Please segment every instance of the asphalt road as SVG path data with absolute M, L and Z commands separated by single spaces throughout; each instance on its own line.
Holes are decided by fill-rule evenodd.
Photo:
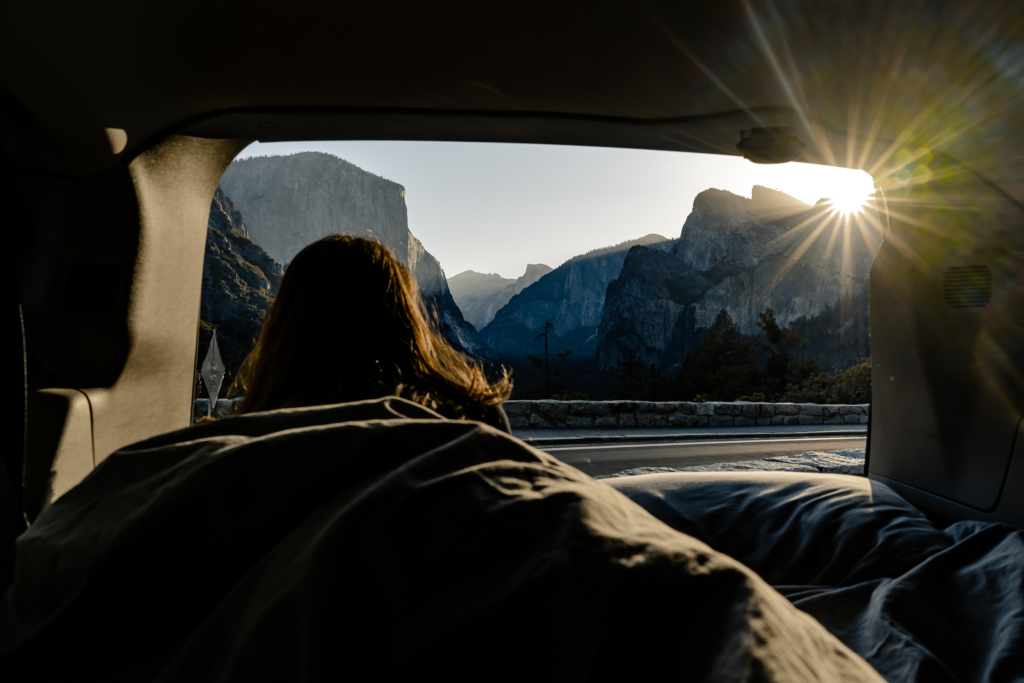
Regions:
M 734 440 L 692 441 L 645 443 L 631 443 L 537 446 L 542 450 L 592 476 L 606 475 L 637 467 L 685 467 L 754 460 L 777 456 L 801 454 L 810 451 L 828 451 L 866 447 L 866 437 L 852 436 L 745 439 L 739 436 Z

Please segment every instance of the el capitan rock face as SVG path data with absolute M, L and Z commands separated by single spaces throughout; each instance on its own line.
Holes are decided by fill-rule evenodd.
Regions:
M 496 273 L 488 274 L 467 271 L 451 277 L 448 281 L 453 298 L 467 320 L 480 330 L 492 321 L 496 313 L 516 295 L 552 270 L 549 266 L 542 264 L 528 264 L 524 275 L 516 279 L 503 278 Z
M 571 348 L 578 357 L 594 354 L 597 329 L 605 302 L 605 294 L 609 283 L 617 277 L 630 248 L 637 245 L 648 245 L 655 249 L 668 249 L 673 243 L 662 236 L 653 234 L 614 246 L 597 250 L 575 257 L 541 277 L 534 283 L 512 297 L 480 334 L 495 354 L 518 357 L 537 352 L 535 339 L 545 321 L 554 325 L 549 343 L 553 352 Z
M 776 191 L 755 187 L 750 199 L 712 188 L 699 194 L 672 250 L 666 254 L 636 247 L 630 250 L 618 278 L 610 283 L 598 334 L 596 360 L 603 368 L 617 365 L 629 347 L 644 361 L 668 370 L 697 348 L 720 310 L 725 308 L 744 333 L 757 334 L 757 314 L 771 305 L 781 326 L 790 328 L 811 342 L 805 352 L 826 367 L 835 364 L 844 367 L 870 353 L 867 326 L 867 282 L 871 264 L 882 238 L 872 211 L 869 229 L 846 228 L 826 204 L 812 207 Z
M 305 152 L 287 156 L 253 157 L 234 161 L 223 175 L 220 184 L 244 217 L 251 238 L 277 260 L 286 264 L 306 245 L 327 235 L 341 233 L 376 239 L 390 249 L 414 274 L 425 300 L 437 312 L 439 326 L 446 337 L 457 348 L 484 358 L 490 354 L 471 324 L 467 323 L 452 297 L 440 264 L 410 232 L 404 186 L 363 170 L 340 158 L 322 152 Z

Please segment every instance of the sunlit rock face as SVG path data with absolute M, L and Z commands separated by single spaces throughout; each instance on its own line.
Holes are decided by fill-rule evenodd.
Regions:
M 592 355 L 595 349 L 596 335 L 605 302 L 605 293 L 610 282 L 617 278 L 630 247 L 648 245 L 655 249 L 670 249 L 673 242 L 659 235 L 652 234 L 614 246 L 596 250 L 571 259 L 513 296 L 481 333 L 488 346 L 500 355 L 519 357 L 540 350 L 535 340 L 545 322 L 551 322 L 554 327 L 548 342 L 553 352 L 571 349 L 576 357 Z
M 453 298 L 467 320 L 480 330 L 492 321 L 496 313 L 510 301 L 512 297 L 521 292 L 553 269 L 543 264 L 528 264 L 523 276 L 516 279 L 504 278 L 495 273 L 489 274 L 478 273 L 474 271 L 466 271 L 447 279 Z
M 282 266 L 250 239 L 243 216 L 219 187 L 215 193 L 210 211 L 204 262 L 200 317 L 203 322 L 201 329 L 201 348 L 205 350 L 213 329 L 217 330 L 220 348 L 227 368 L 229 382 L 253 345 L 272 303 L 283 274 Z
M 673 250 L 673 255 L 692 270 L 704 272 L 715 270 L 730 272 L 752 267 L 768 255 L 780 252 L 784 247 L 777 239 L 787 231 L 786 221 L 764 222 L 757 202 L 722 190 L 710 189 L 699 194 L 695 199 L 692 210 L 685 222 L 678 242 Z
M 367 172 L 340 158 L 322 152 L 304 152 L 287 156 L 256 157 L 234 161 L 223 175 L 220 184 L 244 216 L 250 236 L 275 259 L 286 264 L 305 246 L 327 235 L 341 233 L 376 239 L 390 249 L 399 261 L 408 267 L 415 276 L 424 297 L 437 313 L 439 326 L 450 342 L 472 355 L 486 357 L 488 352 L 471 324 L 467 323 L 451 295 L 441 265 L 410 232 L 404 186 Z
M 675 244 L 669 253 L 653 253 L 650 249 L 633 248 L 626 257 L 620 276 L 610 284 L 598 335 L 596 358 L 603 367 L 615 366 L 629 347 L 646 363 L 654 363 L 669 371 L 700 344 L 720 310 L 726 309 L 744 334 L 759 334 L 757 314 L 769 306 L 775 310 L 778 322 L 810 340 L 806 353 L 828 367 L 850 365 L 855 358 L 869 355 L 867 320 L 867 283 L 871 264 L 882 238 L 874 211 L 848 221 L 833 213 L 826 203 L 812 207 L 777 191 L 755 187 L 750 199 L 712 188 L 699 194 Z

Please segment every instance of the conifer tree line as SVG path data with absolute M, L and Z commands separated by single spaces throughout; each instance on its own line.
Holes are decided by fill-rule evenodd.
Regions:
M 767 307 L 759 316 L 757 325 L 761 332 L 759 336 L 743 335 L 726 310 L 719 312 L 706 337 L 695 352 L 686 356 L 675 376 L 664 376 L 653 363 L 645 368 L 633 349 L 628 349 L 615 371 L 617 394 L 623 400 L 677 401 L 759 401 L 840 404 L 870 402 L 870 359 L 859 359 L 855 365 L 840 373 L 835 367 L 827 373 L 816 360 L 798 357 L 800 352 L 809 342 L 792 331 L 779 326 L 773 308 Z

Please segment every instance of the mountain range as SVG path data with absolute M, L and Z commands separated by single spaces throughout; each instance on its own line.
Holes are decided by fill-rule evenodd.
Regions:
M 651 234 L 640 238 L 590 252 L 570 259 L 512 297 L 480 332 L 480 336 L 499 358 L 506 356 L 517 358 L 538 352 L 536 338 L 545 323 L 550 322 L 553 327 L 548 341 L 553 350 L 571 349 L 579 356 L 589 356 L 594 354 L 608 284 L 618 277 L 628 252 L 635 246 L 647 246 L 656 250 L 670 249 L 673 242 L 660 235 Z
M 719 311 L 725 308 L 744 334 L 758 334 L 758 313 L 771 306 L 779 324 L 810 340 L 804 353 L 825 365 L 849 366 L 856 358 L 869 356 L 867 289 L 869 271 L 882 237 L 874 210 L 867 210 L 860 218 L 846 220 L 823 200 L 813 207 L 777 191 L 755 185 L 750 199 L 712 188 L 698 194 L 678 238 L 669 250 L 655 250 L 639 246 L 631 248 L 615 281 L 609 284 L 597 336 L 595 358 L 600 367 L 615 367 L 630 348 L 644 362 L 671 369 L 700 344 Z
M 491 322 L 498 310 L 505 306 L 512 298 L 553 269 L 545 264 L 528 264 L 524 275 L 516 279 L 503 278 L 496 273 L 486 274 L 468 270 L 451 277 L 448 282 L 452 296 L 465 318 L 479 330 Z
M 643 361 L 670 371 L 700 344 L 719 311 L 725 308 L 744 333 L 758 335 L 757 314 L 771 305 L 781 326 L 790 328 L 811 342 L 803 352 L 825 365 L 847 366 L 870 353 L 867 320 L 867 277 L 882 234 L 842 219 L 825 202 L 812 206 L 774 190 L 755 185 L 749 198 L 713 188 L 698 194 L 676 240 L 653 234 L 577 256 L 554 268 L 532 263 L 517 280 L 467 270 L 447 280 L 439 263 L 409 231 L 404 187 L 328 154 L 310 152 L 287 156 L 250 158 L 234 161 L 225 174 L 211 206 L 202 304 L 203 336 L 217 326 L 228 367 L 238 364 L 258 331 L 286 265 L 303 246 L 325 235 L 342 232 L 378 239 L 412 270 L 444 336 L 456 347 L 480 359 L 517 363 L 540 350 L 537 338 L 546 323 L 552 323 L 547 345 L 553 353 L 571 349 L 576 359 L 594 358 L 598 368 L 616 368 L 629 348 Z

